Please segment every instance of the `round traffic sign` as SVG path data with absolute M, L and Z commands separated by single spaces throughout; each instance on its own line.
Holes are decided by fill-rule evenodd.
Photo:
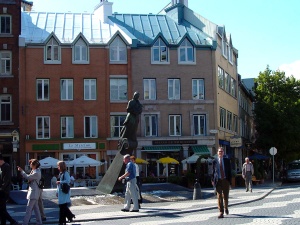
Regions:
M 272 155 L 276 155 L 277 151 L 278 150 L 274 147 L 271 147 L 269 151 L 270 154 Z

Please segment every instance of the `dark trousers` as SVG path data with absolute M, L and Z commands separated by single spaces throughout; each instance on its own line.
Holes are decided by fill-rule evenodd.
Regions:
M 223 215 L 224 211 L 224 207 L 226 209 L 228 209 L 228 203 L 229 193 L 229 189 L 230 185 L 228 180 L 226 179 L 219 179 L 216 186 L 216 189 L 218 201 L 218 208 L 221 214 L 222 213 Z
M 142 184 L 141 180 L 139 176 L 136 177 L 137 183 L 137 185 L 139 189 L 139 194 L 138 192 L 139 196 L 139 203 L 142 203 L 143 198 L 142 200 L 141 190 Z
M 0 195 L 0 213 L 1 221 L 1 225 L 5 225 L 7 220 L 11 223 L 14 223 L 15 221 L 9 214 L 7 211 L 6 204 L 7 201 L 9 197 L 9 194 L 7 193 L 1 192 Z
M 70 210 L 68 206 L 69 203 L 64 203 L 66 204 L 59 204 L 60 211 L 59 212 L 59 223 L 66 223 L 66 219 L 67 217 L 69 221 L 70 220 L 72 219 L 74 215 Z

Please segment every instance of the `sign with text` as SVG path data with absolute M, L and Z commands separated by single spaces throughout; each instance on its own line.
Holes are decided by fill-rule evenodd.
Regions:
M 76 149 L 96 149 L 96 143 L 64 143 L 63 145 L 63 149 L 66 150 L 73 149 L 71 150 Z
M 242 145 L 242 138 L 240 137 L 233 137 L 231 138 L 230 139 L 230 147 L 241 147 Z

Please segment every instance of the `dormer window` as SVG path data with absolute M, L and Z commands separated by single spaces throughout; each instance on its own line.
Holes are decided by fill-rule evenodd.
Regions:
M 57 41 L 53 38 L 52 37 L 46 45 L 45 50 L 45 63 L 54 64 L 60 64 L 61 62 L 61 52 L 60 47 Z
M 152 63 L 155 64 L 164 64 L 169 63 L 169 58 L 168 49 L 165 43 L 159 38 L 154 44 L 152 48 Z
M 88 47 L 86 43 L 81 37 L 75 44 L 73 47 L 73 63 L 78 64 L 88 64 L 89 62 L 89 52 Z
M 185 39 L 180 46 L 178 50 L 178 58 L 179 58 L 178 62 L 181 64 L 188 64 L 195 63 L 195 53 L 193 45 L 186 39 Z
M 120 37 L 116 37 L 110 45 L 110 63 L 127 63 L 127 47 L 126 45 Z

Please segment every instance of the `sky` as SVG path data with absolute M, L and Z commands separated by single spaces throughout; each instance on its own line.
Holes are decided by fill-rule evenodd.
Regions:
M 256 78 L 268 67 L 274 71 L 278 70 L 286 72 L 286 76 L 292 75 L 300 81 L 300 31 L 299 27 L 300 15 L 299 11 L 300 5 L 300 0 L 224 0 L 188 0 L 188 6 L 190 9 L 218 25 L 225 26 L 226 33 L 231 34 L 233 46 L 238 50 L 238 72 L 243 79 L 248 78 Z M 92 13 L 95 7 L 101 0 L 31 0 L 33 3 L 33 11 L 54 12 L 85 12 Z M 136 14 L 146 14 L 151 13 L 156 14 L 172 0 L 107 0 L 113 3 L 113 12 Z

